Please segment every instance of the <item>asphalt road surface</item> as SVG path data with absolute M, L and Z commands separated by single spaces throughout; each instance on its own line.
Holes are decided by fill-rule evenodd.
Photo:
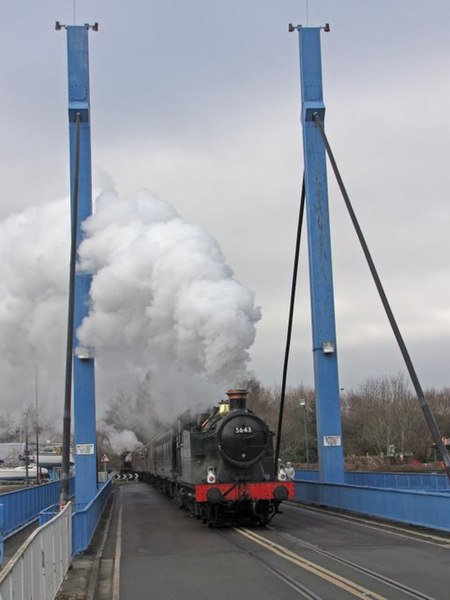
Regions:
M 351 598 L 400 600 L 413 598 L 450 600 L 450 536 L 401 527 L 295 505 L 283 505 L 283 515 L 277 515 L 268 527 L 210 529 L 184 511 L 179 510 L 176 503 L 145 484 L 133 483 L 122 486 L 117 496 L 110 530 L 101 561 L 97 600 L 146 600 L 150 598 L 161 600 L 288 600 L 301 598 L 339 600 Z

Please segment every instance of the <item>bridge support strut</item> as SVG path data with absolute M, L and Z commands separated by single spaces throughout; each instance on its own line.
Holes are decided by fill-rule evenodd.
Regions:
M 316 404 L 317 432 L 320 480 L 324 482 L 344 482 L 344 468 L 338 373 L 336 333 L 330 237 L 325 147 L 319 128 L 314 120 L 318 117 L 323 124 L 325 115 L 325 106 L 323 100 L 320 37 L 321 28 L 297 27 L 290 26 L 290 32 L 297 28 L 299 39 L 301 86 L 303 139 L 310 283 L 310 296 L 312 319 L 312 335 Z
M 68 79 L 68 102 L 72 219 L 76 218 L 76 242 L 77 252 L 83 237 L 81 225 L 92 212 L 91 148 L 90 131 L 89 66 L 88 39 L 89 25 L 75 26 L 62 26 L 57 22 L 57 29 L 65 27 L 67 33 Z M 84 318 L 88 315 L 91 275 L 77 269 L 75 277 L 74 303 L 73 382 L 74 432 L 75 484 L 76 504 L 88 504 L 97 493 L 97 463 L 94 358 L 92 348 L 82 348 L 77 339 L 76 333 Z M 92 29 L 97 30 L 96 24 Z M 73 210 L 75 204 L 77 211 Z

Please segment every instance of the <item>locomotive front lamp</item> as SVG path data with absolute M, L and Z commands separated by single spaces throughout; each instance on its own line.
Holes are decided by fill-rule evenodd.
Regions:
M 324 341 L 322 344 L 322 350 L 324 354 L 333 354 L 335 351 L 335 347 L 334 342 L 330 341 Z
M 286 481 L 286 473 L 284 465 L 281 462 L 278 468 L 278 473 L 277 477 L 279 481 Z
M 207 471 L 207 483 L 211 484 L 216 482 L 215 472 L 215 468 L 212 466 L 208 466 Z

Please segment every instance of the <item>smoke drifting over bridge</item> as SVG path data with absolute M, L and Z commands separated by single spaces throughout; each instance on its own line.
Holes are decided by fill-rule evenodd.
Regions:
M 102 189 L 95 189 L 95 213 L 84 224 L 85 238 L 80 248 L 79 267 L 93 274 L 90 314 L 79 330 L 79 343 L 94 348 L 96 358 L 99 416 L 107 400 L 120 391 L 130 393 L 148 375 L 157 409 L 163 419 L 175 416 L 185 404 L 187 398 L 210 402 L 229 387 L 246 379 L 249 350 L 254 340 L 260 311 L 254 304 L 254 294 L 235 279 L 217 242 L 200 227 L 185 222 L 171 205 L 142 190 L 126 198 L 118 196 L 109 180 L 102 176 Z M 69 247 L 69 200 L 64 198 L 9 217 L 0 223 L 0 348 L 5 359 L 0 366 L 0 375 L 4 383 L 1 403 L 3 409 L 24 406 L 24 398 L 29 397 L 32 404 L 37 373 L 38 386 L 46 391 L 41 403 L 56 416 L 62 404 Z

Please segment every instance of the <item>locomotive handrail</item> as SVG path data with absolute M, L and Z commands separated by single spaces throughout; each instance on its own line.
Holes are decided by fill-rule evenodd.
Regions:
M 239 484 L 239 482 L 237 482 L 234 484 L 224 493 L 221 495 L 224 497 L 231 493 Z

